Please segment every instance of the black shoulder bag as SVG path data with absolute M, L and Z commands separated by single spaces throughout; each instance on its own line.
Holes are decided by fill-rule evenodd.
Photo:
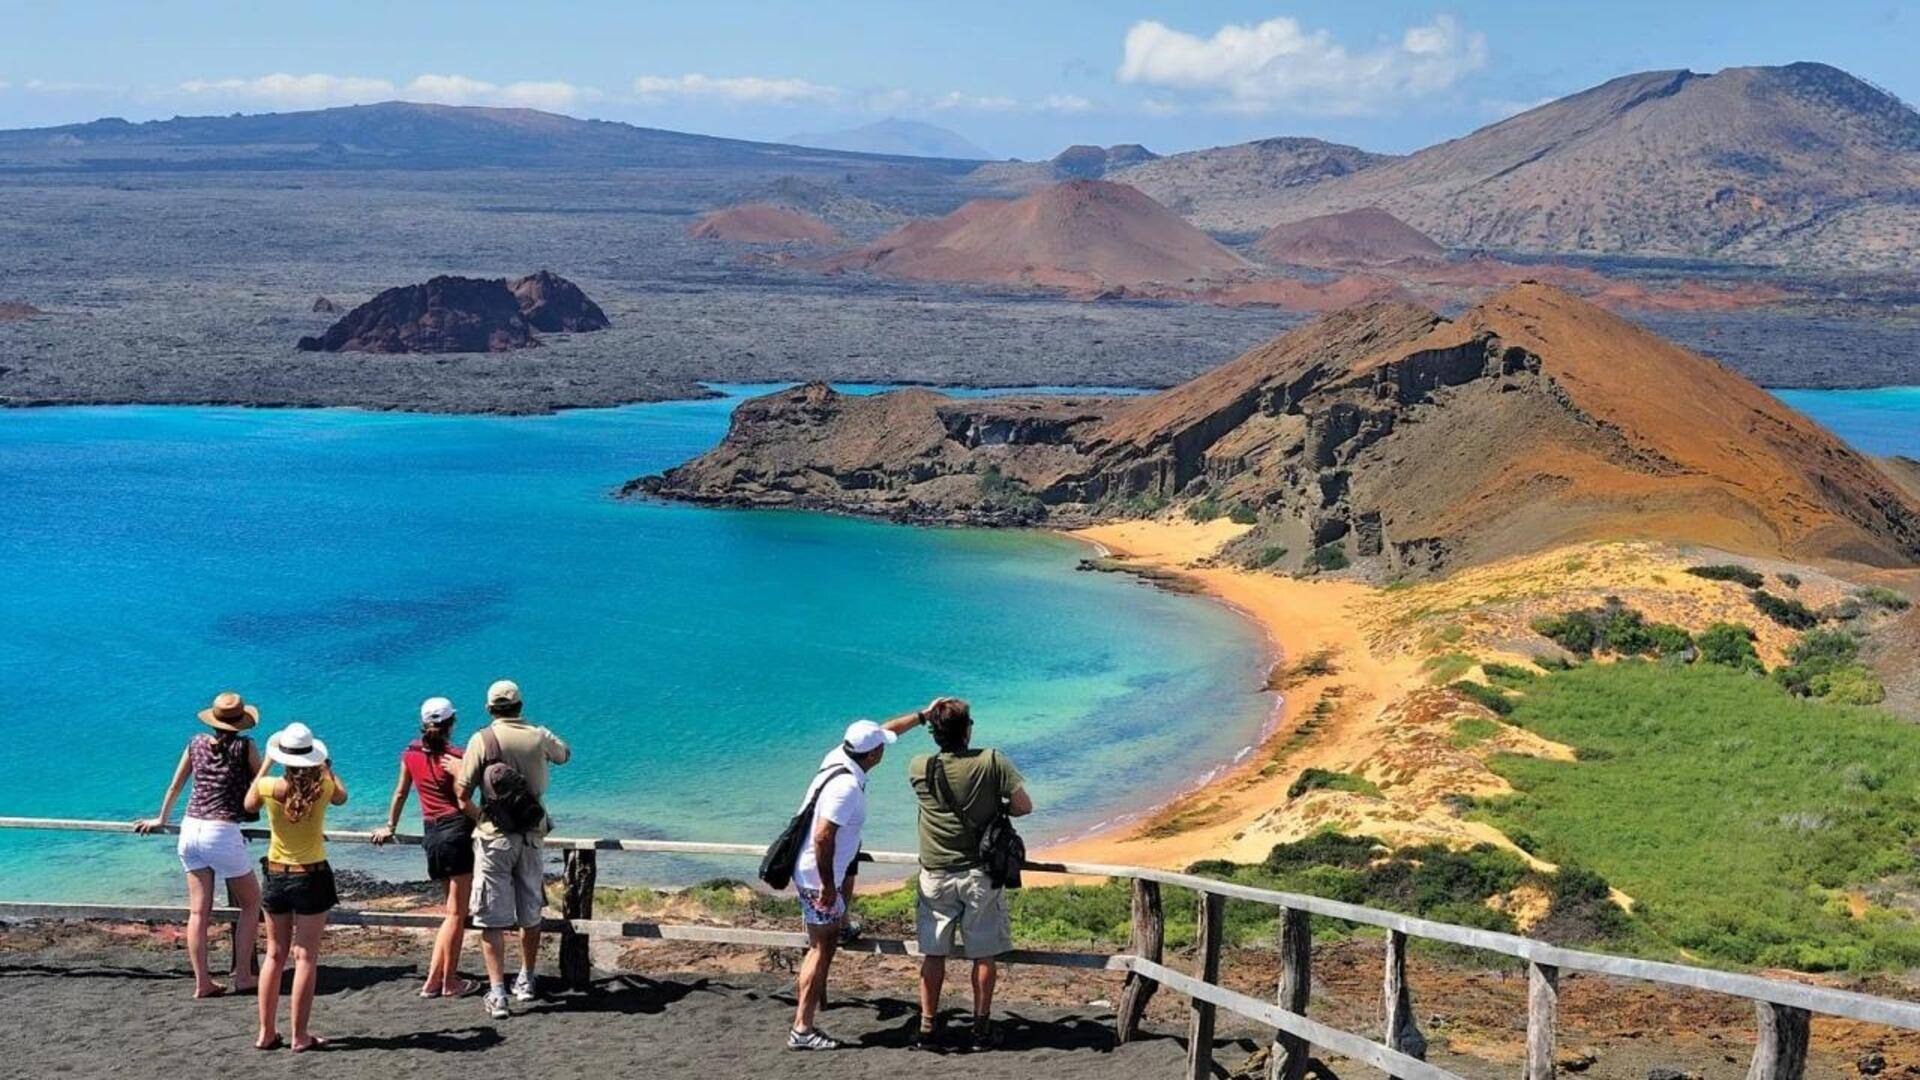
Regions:
M 1026 860 L 1026 847 L 1023 839 L 1019 836 L 1003 803 L 999 803 L 996 792 L 995 816 L 978 831 L 977 854 L 982 868 L 996 886 L 1005 889 L 1018 889 L 1022 887 L 1022 870 Z M 968 820 L 953 791 L 940 754 L 934 754 L 928 760 L 925 781 L 930 794 L 965 824 Z
M 807 832 L 811 829 L 816 806 L 826 786 L 839 774 L 848 774 L 849 770 L 838 765 L 822 771 L 831 774 L 821 781 L 804 807 L 793 817 L 767 850 L 758 870 L 758 877 L 770 887 L 781 891 L 791 883 L 797 861 L 804 847 Z

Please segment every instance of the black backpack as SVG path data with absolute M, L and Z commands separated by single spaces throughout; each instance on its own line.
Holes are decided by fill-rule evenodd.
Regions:
M 807 831 L 811 829 L 815 810 L 824 788 L 839 774 L 849 773 L 849 769 L 839 766 L 832 766 L 820 772 L 833 774 L 820 781 L 804 807 L 796 813 L 768 849 L 759 867 L 758 877 L 772 889 L 783 890 L 791 883 L 796 864 L 804 847 Z
M 1015 829 L 1004 804 L 996 806 L 996 815 L 979 830 L 977 852 L 981 867 L 996 886 L 1006 889 L 1022 888 L 1022 870 L 1026 861 L 1026 845 Z M 951 787 L 941 756 L 936 753 L 928 759 L 925 780 L 930 796 L 965 824 L 968 820 Z
M 484 817 L 503 833 L 522 833 L 539 829 L 547 820 L 547 814 L 538 797 L 534 795 L 524 774 L 504 760 L 497 736 L 488 728 L 483 728 L 481 734 L 486 750 L 486 757 L 480 773 L 482 790 L 485 796 L 482 812 Z

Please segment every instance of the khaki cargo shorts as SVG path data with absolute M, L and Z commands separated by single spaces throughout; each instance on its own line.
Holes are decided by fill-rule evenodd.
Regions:
M 926 956 L 960 955 L 970 959 L 989 959 L 1011 950 L 1010 912 L 1005 894 L 981 868 L 954 872 L 922 870 L 917 880 L 917 911 L 916 926 L 919 951 Z
M 544 874 L 542 838 L 536 834 L 520 833 L 474 838 L 476 886 L 473 899 L 472 916 L 475 925 L 485 929 L 526 928 L 540 926 L 544 901 Z

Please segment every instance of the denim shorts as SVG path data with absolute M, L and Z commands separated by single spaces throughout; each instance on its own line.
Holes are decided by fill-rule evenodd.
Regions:
M 830 909 L 824 908 L 820 902 L 821 892 L 796 885 L 796 891 L 799 897 L 803 924 L 807 926 L 836 926 L 844 922 L 846 915 L 846 901 L 844 893 L 837 894 L 834 906 Z

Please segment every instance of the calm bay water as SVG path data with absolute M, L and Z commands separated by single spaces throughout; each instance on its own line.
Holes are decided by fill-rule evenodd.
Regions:
M 301 718 L 329 740 L 355 801 L 334 819 L 343 828 L 378 822 L 420 698 L 451 695 L 471 731 L 488 680 L 514 676 L 528 692 L 531 716 L 566 733 L 579 756 L 559 774 L 552 800 L 563 833 L 763 842 L 791 810 L 801 786 L 847 719 L 911 710 L 941 692 L 974 699 L 985 739 L 1006 747 L 1026 769 L 1042 812 L 1028 831 L 1040 839 L 1068 835 L 1160 798 L 1235 755 L 1256 736 L 1273 703 L 1257 690 L 1268 658 L 1260 636 L 1221 606 L 1075 570 L 1081 546 L 1044 534 L 911 529 L 806 514 L 734 512 L 611 500 L 612 486 L 695 455 L 722 435 L 734 397 L 535 418 L 419 417 L 332 411 L 119 407 L 0 412 L 1 682 L 13 702 L 12 737 L 0 741 L 0 814 L 124 818 L 152 813 L 197 709 L 219 688 L 238 687 L 265 706 L 267 731 Z M 170 841 L 0 831 L 0 898 L 169 899 L 179 891 Z M 1864 391 L 1782 391 L 1780 396 L 1869 453 L 1920 455 L 1920 387 Z M 925 740 L 914 733 L 877 773 L 869 846 L 911 847 L 903 763 Z M 684 881 L 750 866 L 624 856 L 604 860 L 611 880 Z M 421 877 L 418 853 L 342 849 L 341 862 L 400 877 Z
M 1037 839 L 1066 835 L 1177 789 L 1252 742 L 1269 712 L 1263 638 L 1221 606 L 1074 569 L 1084 546 L 1045 534 L 903 528 L 817 515 L 739 512 L 611 500 L 619 481 L 685 460 L 719 439 L 736 398 L 523 418 L 433 417 L 330 411 L 123 407 L 0 412 L 0 566 L 5 568 L 0 681 L 15 704 L 14 736 L 0 742 L 0 814 L 124 818 L 151 813 L 204 700 L 230 686 L 263 704 L 267 731 L 299 718 L 329 741 L 354 800 L 333 820 L 344 828 L 381 821 L 401 746 L 413 735 L 421 697 L 451 695 L 470 733 L 488 680 L 513 676 L 527 692 L 530 715 L 571 739 L 577 760 L 558 773 L 552 803 L 563 833 L 764 842 L 791 811 L 805 781 L 848 720 L 906 712 L 945 692 L 974 700 L 983 739 L 1005 746 L 1025 768 L 1042 811 L 1030 831 Z M 170 841 L 0 831 L 0 897 L 169 898 L 179 890 Z M 912 846 L 904 761 L 927 742 L 916 732 L 878 770 L 869 846 Z M 612 879 L 668 881 L 753 869 L 623 856 L 604 861 Z M 418 853 L 340 849 L 341 861 L 396 876 L 423 877 Z

